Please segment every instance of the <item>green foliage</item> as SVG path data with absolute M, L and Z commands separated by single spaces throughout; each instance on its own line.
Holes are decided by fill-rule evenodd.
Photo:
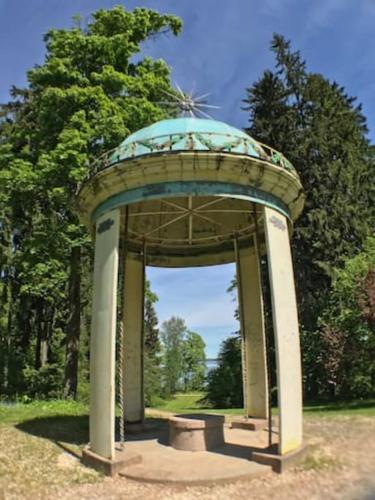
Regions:
M 173 316 L 162 324 L 160 333 L 163 346 L 163 355 L 164 393 L 166 397 L 177 392 L 183 372 L 183 357 L 182 353 L 184 337 L 187 329 L 183 319 Z
M 23 378 L 26 389 L 26 392 L 29 397 L 36 399 L 57 399 L 62 397 L 62 390 L 61 381 L 63 377 L 63 371 L 62 366 L 55 363 L 54 364 L 50 363 L 37 370 L 37 369 L 27 366 L 23 371 Z
M 152 356 L 156 357 L 160 352 L 159 332 L 158 325 L 158 320 L 155 309 L 154 305 L 158 300 L 157 295 L 151 290 L 150 286 L 150 282 L 146 279 L 145 298 L 145 315 L 144 319 L 145 339 L 145 347 L 148 353 Z
M 332 392 L 344 395 L 369 394 L 371 378 L 367 361 L 353 363 L 349 363 L 349 350 L 359 353 L 366 349 L 370 352 L 372 348 L 370 339 L 364 331 L 368 328 L 359 320 L 357 306 L 347 301 L 351 291 L 337 290 L 337 281 L 330 296 L 333 280 L 347 260 L 363 250 L 365 240 L 371 233 L 375 224 L 374 148 L 369 145 L 365 118 L 354 98 L 347 95 L 344 88 L 320 75 L 309 71 L 299 52 L 292 51 L 290 42 L 279 35 L 274 35 L 271 46 L 276 61 L 274 71 L 267 70 L 259 80 L 246 90 L 245 108 L 249 113 L 249 133 L 257 139 L 283 152 L 296 168 L 305 191 L 306 201 L 304 212 L 295 224 L 292 240 L 303 353 L 305 395 L 311 399 Z M 337 373 L 343 374 L 344 369 L 354 386 L 342 381 L 342 391 L 335 378 Z M 334 312 L 328 322 L 327 301 Z M 346 341 L 351 329 L 353 330 L 352 342 Z M 331 301 L 341 296 L 334 307 Z M 363 351 L 364 359 L 368 357 Z
M 222 342 L 219 354 L 219 362 L 218 366 L 210 371 L 208 375 L 206 402 L 216 408 L 234 408 L 243 406 L 243 396 L 241 358 L 241 339 L 238 335 L 229 337 Z
M 188 331 L 185 337 L 182 348 L 183 368 L 183 382 L 185 391 L 198 391 L 203 389 L 205 378 L 205 343 L 199 334 L 194 332 Z
M 105 151 L 118 145 L 130 133 L 157 120 L 167 117 L 169 112 L 156 104 L 163 100 L 164 90 L 172 92 L 168 68 L 164 61 L 139 56 L 142 43 L 168 31 L 177 36 L 182 24 L 178 18 L 141 8 L 130 12 L 121 6 L 95 12 L 84 29 L 77 17 L 71 29 L 52 29 L 45 34 L 46 54 L 43 64 L 34 66 L 27 74 L 28 84 L 26 89 L 13 88 L 10 103 L 0 106 L 0 292 L 2 296 L 0 311 L 0 390 L 10 395 L 20 391 L 26 381 L 33 393 L 47 395 L 49 386 L 54 396 L 57 389 L 52 382 L 43 387 L 38 372 L 44 369 L 49 380 L 57 362 L 60 370 L 66 358 L 65 374 L 60 381 L 68 396 L 76 397 L 78 361 L 87 365 L 87 351 L 81 356 L 76 355 L 81 340 L 87 350 L 88 318 L 90 314 L 92 248 L 87 232 L 80 224 L 74 211 L 74 195 L 78 183 L 87 175 L 92 161 Z M 17 372 L 11 367 L 17 357 Z
M 158 300 L 157 295 L 151 290 L 149 281 L 146 281 L 145 300 L 144 334 L 145 338 L 144 367 L 144 386 L 145 402 L 146 406 L 154 406 L 161 398 L 163 393 L 162 384 L 161 349 L 159 338 L 158 321 L 154 305 Z
M 162 383 L 162 370 L 159 359 L 155 360 L 155 359 L 146 349 L 144 356 L 144 383 L 145 385 L 144 389 L 145 405 L 149 407 L 154 406 L 161 400 L 164 393 Z
M 364 244 L 363 251 L 345 262 L 344 267 L 333 270 L 333 282 L 331 291 L 326 297 L 326 303 L 321 313 L 316 330 L 310 332 L 305 329 L 301 331 L 303 362 L 304 391 L 307 397 L 311 399 L 311 395 L 323 399 L 342 398 L 367 398 L 375 395 L 375 237 L 369 237 Z M 209 373 L 207 401 L 218 407 L 232 406 L 232 400 L 239 401 L 241 395 L 240 390 L 235 384 L 243 378 L 240 369 L 241 360 L 240 341 L 235 342 L 230 336 L 222 345 L 219 367 Z M 275 371 L 272 365 L 272 385 L 276 386 Z M 233 281 L 228 291 L 232 292 L 236 285 Z M 268 346 L 272 352 L 273 346 L 269 338 Z M 238 379 L 232 377 L 235 372 Z
M 180 390 L 188 391 L 199 390 L 203 387 L 205 371 L 205 343 L 198 333 L 188 331 L 184 319 L 174 316 L 162 324 L 160 335 L 162 340 L 163 360 L 163 397 L 169 397 Z
M 306 193 L 305 211 L 295 225 L 293 236 L 293 249 L 301 319 L 304 328 L 311 332 L 315 329 L 319 312 L 325 301 L 325 295 L 329 290 L 334 268 L 341 267 L 346 259 L 359 251 L 375 224 L 375 191 L 373 179 L 374 156 L 366 137 L 366 123 L 360 106 L 355 106 L 355 99 L 346 94 L 344 88 L 318 74 L 309 72 L 299 53 L 291 50 L 290 43 L 279 35 L 274 35 L 271 46 L 276 58 L 276 67 L 274 71 L 267 70 L 260 79 L 247 89 L 246 108 L 249 112 L 250 127 L 246 130 L 255 138 L 283 152 L 296 168 Z
M 371 237 L 367 240 L 361 253 L 346 262 L 345 267 L 336 272 L 331 293 L 327 304 L 320 319 L 318 332 L 323 348 L 320 358 L 321 372 L 331 385 L 333 395 L 344 398 L 351 397 L 367 397 L 375 394 L 375 238 Z

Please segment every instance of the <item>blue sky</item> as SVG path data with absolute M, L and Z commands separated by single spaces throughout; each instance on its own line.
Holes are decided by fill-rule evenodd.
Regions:
M 6 101 L 11 84 L 25 85 L 25 70 L 43 61 L 44 51 L 42 36 L 51 27 L 70 27 L 73 14 L 81 14 L 85 20 L 96 8 L 108 8 L 121 3 L 129 9 L 142 6 L 178 15 L 184 20 L 184 32 L 176 39 L 169 35 L 144 45 L 144 53 L 157 58 L 163 57 L 171 67 L 173 80 L 187 91 L 194 85 L 200 93 L 210 92 L 210 103 L 222 106 L 211 116 L 239 127 L 245 127 L 247 118 L 241 107 L 245 88 L 259 78 L 264 70 L 272 66 L 273 60 L 268 48 L 273 32 L 277 32 L 292 40 L 293 48 L 300 50 L 310 70 L 319 72 L 343 85 L 349 94 L 357 96 L 368 119 L 371 140 L 375 143 L 375 0 L 163 0 L 135 0 L 123 2 L 118 0 L 0 0 L 0 102 Z M 148 274 L 153 288 L 159 296 L 158 312 L 161 322 L 174 314 L 185 318 L 189 328 L 200 332 L 206 341 L 208 355 L 213 358 L 217 353 L 220 341 L 237 328 L 233 315 L 235 304 L 226 291 L 234 271 L 233 265 L 200 269 L 172 270 L 149 269 Z

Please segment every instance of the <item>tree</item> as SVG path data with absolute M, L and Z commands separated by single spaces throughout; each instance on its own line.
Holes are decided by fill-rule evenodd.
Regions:
M 371 237 L 366 241 L 363 252 L 346 261 L 344 268 L 336 271 L 332 289 L 326 306 L 320 319 L 318 332 L 320 336 L 323 348 L 319 361 L 322 374 L 328 384 L 321 384 L 322 395 L 330 394 L 336 397 L 346 398 L 351 397 L 367 397 L 375 395 L 375 237 Z
M 207 381 L 207 392 L 206 401 L 215 408 L 224 408 L 239 407 L 243 406 L 242 366 L 241 363 L 241 340 L 239 335 L 234 335 L 229 337 L 222 342 L 219 354 L 219 362 L 217 367 L 212 369 L 208 374 Z
M 164 389 L 166 397 L 178 391 L 183 373 L 183 346 L 184 340 L 187 330 L 184 320 L 178 317 L 173 316 L 168 320 L 162 323 L 160 334 L 163 345 L 164 383 Z
M 158 320 L 154 304 L 159 300 L 157 295 L 151 290 L 150 283 L 147 279 L 146 281 L 145 296 L 145 310 L 144 327 L 145 345 L 146 351 L 150 353 L 150 355 L 155 356 L 160 352 L 159 332 L 158 325 Z
M 21 390 L 23 369 L 33 366 L 36 372 L 48 365 L 64 363 L 62 349 L 66 351 L 65 380 L 61 387 L 66 396 L 76 397 L 79 341 L 82 328 L 81 319 L 90 308 L 90 297 L 82 295 L 82 285 L 91 269 L 92 251 L 90 240 L 73 211 L 76 186 L 88 173 L 90 164 L 103 152 L 117 146 L 129 133 L 169 115 L 158 103 L 164 99 L 164 91 L 173 92 L 169 78 L 169 69 L 162 60 L 154 61 L 147 57 L 134 59 L 144 41 L 169 31 L 177 36 L 182 24 L 178 18 L 142 8 L 129 12 L 119 6 L 109 10 L 97 10 L 86 27 L 76 26 L 70 29 L 51 30 L 45 35 L 46 55 L 44 63 L 28 71 L 28 85 L 26 89 L 12 88 L 12 101 L 0 108 L 0 240 L 1 244 L 0 271 L 1 293 L 6 300 L 0 311 L 2 369 L 5 379 L 3 386 L 10 393 Z
M 183 369 L 184 391 L 193 391 L 202 390 L 205 379 L 205 362 L 206 358 L 205 351 L 205 344 L 201 336 L 197 333 L 188 331 L 183 342 L 182 359 L 183 357 Z
M 274 35 L 271 46 L 276 58 L 276 66 L 273 71 L 267 70 L 259 80 L 246 90 L 245 108 L 249 113 L 248 133 L 257 139 L 283 152 L 295 166 L 305 190 L 306 202 L 303 214 L 295 224 L 292 241 L 298 302 L 301 324 L 305 393 L 306 397 L 316 397 L 322 392 L 327 392 L 327 381 L 323 365 L 320 361 L 327 346 L 318 327 L 319 319 L 326 305 L 336 271 L 344 266 L 345 261 L 361 251 L 366 238 L 371 232 L 375 222 L 375 189 L 372 181 L 374 165 L 374 151 L 367 139 L 366 121 L 360 106 L 356 106 L 354 98 L 347 95 L 343 87 L 319 74 L 309 72 L 299 52 L 293 52 L 289 41 L 278 35 Z M 340 333 L 334 329 L 326 332 L 332 347 L 341 345 Z
M 343 87 L 331 82 L 319 74 L 309 72 L 298 51 L 293 53 L 289 42 L 279 35 L 274 35 L 271 46 L 276 58 L 276 71 L 267 70 L 259 80 L 246 90 L 245 108 L 249 113 L 250 125 L 247 130 L 253 137 L 283 152 L 297 169 L 306 193 L 305 211 L 295 225 L 292 241 L 301 320 L 304 328 L 310 332 L 315 330 L 319 311 L 324 304 L 326 295 L 330 288 L 334 268 L 342 266 L 346 258 L 360 251 L 375 222 L 375 190 L 371 180 L 373 176 L 373 157 L 366 135 L 366 122 L 359 106 L 355 106 L 355 98 L 348 96 Z
M 146 283 L 145 302 L 144 335 L 145 337 L 144 367 L 145 387 L 145 404 L 152 407 L 155 401 L 162 396 L 162 379 L 161 356 L 161 347 L 159 337 L 158 320 L 154 305 L 158 300 L 157 294 L 153 293 L 150 287 L 150 283 L 147 279 Z

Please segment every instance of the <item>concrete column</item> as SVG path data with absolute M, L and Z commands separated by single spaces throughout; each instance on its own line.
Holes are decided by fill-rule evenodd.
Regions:
M 101 216 L 96 223 L 96 230 L 93 293 L 92 320 L 90 346 L 90 449 L 95 453 L 103 457 L 110 459 L 114 458 L 115 424 L 115 350 L 118 262 L 119 226 L 120 217 L 119 210 L 114 210 Z
M 302 443 L 302 391 L 301 362 L 298 319 L 291 252 L 288 229 L 288 224 L 286 218 L 274 209 L 264 207 L 266 242 L 267 246 L 269 273 L 271 289 L 276 356 L 278 392 L 279 420 L 279 454 L 283 455 L 298 448 Z
M 247 416 L 258 418 L 267 418 L 268 414 L 268 394 L 267 373 L 266 350 L 263 305 L 260 274 L 260 266 L 256 243 L 256 236 L 254 236 L 254 252 L 250 252 L 245 250 L 240 251 L 240 268 L 242 276 L 241 283 L 242 290 L 243 318 L 243 323 L 245 342 L 245 353 L 247 377 L 247 386 L 245 389 L 247 393 Z
M 144 295 L 144 266 L 142 260 L 136 260 L 131 258 L 127 258 L 125 263 L 123 313 L 124 335 L 124 351 L 123 355 L 124 363 L 124 398 L 125 420 L 130 423 L 142 422 L 144 419 L 143 356 L 143 347 L 144 342 L 143 335 Z

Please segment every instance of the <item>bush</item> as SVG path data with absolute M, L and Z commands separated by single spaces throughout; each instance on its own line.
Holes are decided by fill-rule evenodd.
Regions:
M 375 236 L 367 239 L 363 252 L 348 260 L 344 268 L 336 272 L 335 278 L 328 302 L 320 320 L 319 334 L 321 343 L 321 350 L 320 363 L 325 374 L 326 384 L 322 388 L 325 393 L 330 392 L 334 396 L 343 398 L 354 397 L 369 397 L 375 393 L 375 243 Z M 333 388 L 329 392 L 329 385 Z
M 63 397 L 63 390 L 62 386 L 63 376 L 63 368 L 57 364 L 48 364 L 38 370 L 32 367 L 28 366 L 23 370 L 23 376 L 26 389 L 25 395 L 37 399 L 57 399 Z

